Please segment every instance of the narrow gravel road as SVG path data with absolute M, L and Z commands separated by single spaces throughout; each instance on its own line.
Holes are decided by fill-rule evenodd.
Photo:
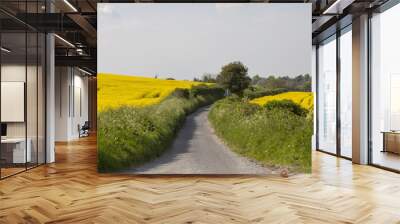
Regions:
M 268 174 L 272 172 L 269 169 L 261 166 L 233 152 L 220 141 L 213 132 L 207 118 L 210 107 L 208 106 L 199 109 L 195 112 L 188 116 L 183 126 L 176 137 L 170 149 L 164 152 L 162 156 L 140 167 L 123 171 L 127 173 L 144 174 Z

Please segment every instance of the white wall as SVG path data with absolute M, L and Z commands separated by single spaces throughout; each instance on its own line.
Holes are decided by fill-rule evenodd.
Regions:
M 55 138 L 56 141 L 69 141 L 79 138 L 78 125 L 83 125 L 88 119 L 88 78 L 81 72 L 75 68 L 69 67 L 56 67 L 56 76 L 55 109 L 55 120 L 56 125 Z
M 25 76 L 26 72 L 25 70 L 26 68 L 24 63 L 24 65 L 14 64 L 3 64 L 1 67 L 1 81 L 18 81 L 25 82 Z M 25 137 L 25 122 L 7 122 L 7 137 Z M 1 108 L 1 110 L 5 110 L 8 108 Z
M 25 64 L 21 65 L 22 64 L 3 64 L 1 67 L 1 81 L 4 82 L 11 81 L 26 82 L 25 78 L 27 70 L 28 74 L 35 73 L 36 75 L 36 67 L 30 66 L 25 67 Z M 8 137 L 25 137 L 25 122 L 7 122 L 7 133 Z M 27 97 L 28 104 L 32 101 L 32 97 L 36 98 L 36 89 L 26 89 L 28 90 Z M 27 113 L 28 122 L 35 120 L 36 124 L 36 114 Z M 35 105 L 27 105 L 30 106 L 34 106 L 36 109 L 36 103 Z M 3 110 L 7 110 L 7 108 L 0 108 Z M 34 125 L 28 125 L 28 128 L 32 126 Z M 36 85 L 36 81 L 32 84 Z M 29 85 L 32 82 L 31 79 Z M 33 92 L 28 91 L 33 90 Z
M 69 124 L 68 126 L 69 108 L 69 100 L 70 100 L 68 95 L 70 82 L 69 68 L 65 67 L 56 67 L 55 70 L 55 128 L 55 141 L 68 141 Z
M 74 99 L 72 111 L 71 130 L 71 135 L 75 137 L 79 137 L 78 127 L 78 123 L 79 125 L 83 125 L 85 121 L 88 121 L 88 78 L 81 75 L 83 74 L 79 72 L 77 76 L 76 71 L 78 70 L 74 70 L 75 73 L 74 78 L 73 87 L 74 85 L 74 90 L 72 98 Z

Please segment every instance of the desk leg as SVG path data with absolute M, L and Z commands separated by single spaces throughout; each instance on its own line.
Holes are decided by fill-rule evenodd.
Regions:
M 381 133 L 383 134 L 383 150 L 380 152 L 386 152 L 386 138 L 387 140 L 386 135 L 385 133 Z

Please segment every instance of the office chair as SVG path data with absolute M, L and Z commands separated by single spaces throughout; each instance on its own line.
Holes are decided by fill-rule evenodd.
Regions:
M 78 125 L 79 133 L 79 138 L 83 137 L 87 137 L 89 134 L 90 124 L 89 126 L 89 121 L 85 121 L 84 125 L 80 127 L 80 125 Z

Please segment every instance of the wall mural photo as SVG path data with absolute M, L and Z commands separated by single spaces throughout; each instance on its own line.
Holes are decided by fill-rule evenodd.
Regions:
M 313 95 L 311 91 L 311 4 L 249 4 L 229 3 L 214 4 L 210 3 L 194 4 L 129 4 L 103 3 L 98 5 L 98 160 L 98 172 L 114 172 L 134 174 L 250 174 L 265 175 L 274 174 L 289 175 L 311 172 L 311 141 L 313 133 Z

